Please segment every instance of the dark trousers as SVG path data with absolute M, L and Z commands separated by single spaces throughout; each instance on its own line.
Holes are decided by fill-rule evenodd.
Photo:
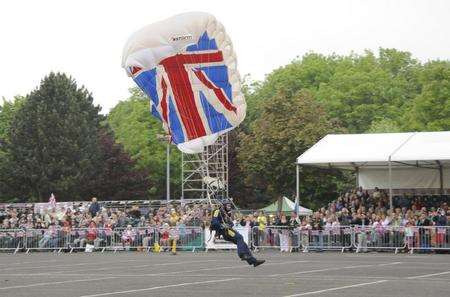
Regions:
M 242 259 L 247 261 L 249 265 L 254 264 L 256 260 L 253 256 L 248 246 L 245 242 L 241 234 L 235 230 L 231 228 L 221 228 L 218 230 L 216 230 L 224 239 L 225 240 L 233 243 L 237 245 L 237 250 L 238 256 Z

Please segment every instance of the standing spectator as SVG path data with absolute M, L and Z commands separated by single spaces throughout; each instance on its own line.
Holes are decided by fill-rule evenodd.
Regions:
M 261 212 L 260 210 L 258 217 L 257 217 L 259 241 L 260 244 L 263 244 L 265 240 L 265 232 L 267 224 L 267 218 L 262 210 Z
M 86 251 L 92 251 L 93 249 L 93 248 L 97 247 L 97 227 L 94 221 L 93 221 L 89 224 L 89 228 L 87 229 L 86 238 Z M 89 247 L 87 246 L 90 245 Z
M 347 208 L 343 208 L 341 212 L 341 214 L 339 218 L 340 220 L 340 225 L 347 226 L 349 226 L 351 223 L 352 219 L 351 214 L 350 216 Z
M 310 221 L 309 217 L 307 217 L 303 219 L 300 227 L 301 240 L 301 244 L 303 248 L 302 252 L 306 253 L 307 251 L 308 253 L 309 243 L 309 235 L 311 228 Z
M 427 216 L 426 211 L 422 211 L 422 213 L 418 222 L 417 221 L 417 226 L 422 227 L 420 228 L 419 229 L 419 241 L 420 247 L 424 249 L 424 250 L 429 248 L 430 247 L 431 239 L 431 231 L 428 226 L 431 226 L 431 222 L 429 218 Z
M 162 249 L 162 251 L 166 251 L 169 250 L 169 246 L 170 232 L 169 234 L 170 228 L 168 223 L 164 223 L 160 231 L 160 245 Z
M 134 205 L 128 213 L 128 215 L 130 219 L 132 225 L 135 226 L 138 224 L 142 216 L 141 212 L 138 205 Z
M 91 201 L 92 201 L 89 207 L 89 212 L 93 218 L 94 216 L 95 218 L 96 214 L 100 211 L 100 206 L 98 202 L 96 197 L 93 197 Z
M 283 252 L 288 252 L 290 251 L 289 242 L 289 223 L 286 217 L 286 215 L 282 214 L 278 225 L 280 227 L 278 231 L 279 237 L 280 247 L 280 251 Z
M 405 238 L 406 250 L 409 251 L 413 248 L 414 248 L 414 232 L 413 225 L 411 221 L 409 221 L 406 223 L 405 230 Z
M 368 226 L 369 222 L 369 220 L 364 213 L 358 213 L 360 214 L 356 214 L 356 218 L 354 219 L 353 224 L 360 227 L 360 230 L 357 235 L 357 239 L 358 243 L 357 250 L 358 252 L 362 250 L 363 252 L 367 252 L 367 239 L 366 226 Z
M 322 252 L 323 246 L 323 229 L 324 223 L 322 215 L 322 213 L 318 212 L 317 211 L 314 215 L 314 217 L 312 223 L 312 228 L 315 232 L 316 231 L 318 238 L 314 241 L 317 241 L 315 243 L 318 247 L 318 251 L 321 252 Z
M 132 247 L 134 242 L 136 238 L 136 234 L 135 230 L 132 229 L 132 225 L 127 225 L 126 229 L 122 232 L 121 241 L 122 239 L 122 245 L 126 248 L 124 249 L 129 250 L 131 245 Z

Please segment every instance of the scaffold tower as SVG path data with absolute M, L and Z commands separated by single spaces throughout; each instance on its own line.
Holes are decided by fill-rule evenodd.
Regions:
M 212 145 L 205 147 L 202 153 L 198 154 L 182 154 L 182 199 L 223 199 L 228 198 L 228 134 L 226 133 L 218 137 L 216 142 Z

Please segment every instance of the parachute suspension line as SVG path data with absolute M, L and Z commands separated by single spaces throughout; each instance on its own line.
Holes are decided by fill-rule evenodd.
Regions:
M 207 162 L 205 154 L 202 153 L 201 156 L 202 163 L 204 164 L 204 168 L 202 172 L 203 180 L 204 180 L 209 177 L 209 169 L 208 162 Z M 209 204 L 211 207 L 212 209 L 213 205 L 211 199 L 211 192 L 209 188 L 210 185 L 209 184 L 204 182 L 206 185 L 207 189 L 206 194 Z M 209 148 L 205 147 L 204 150 L 206 150 Z

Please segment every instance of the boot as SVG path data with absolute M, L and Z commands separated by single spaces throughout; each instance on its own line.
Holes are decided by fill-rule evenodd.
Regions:
M 254 267 L 256 267 L 266 262 L 264 261 L 266 260 L 256 260 L 253 264 Z
M 257 261 L 258 260 L 251 255 L 245 254 L 239 254 L 239 258 L 240 257 L 242 261 L 246 261 L 249 265 L 254 265 Z

